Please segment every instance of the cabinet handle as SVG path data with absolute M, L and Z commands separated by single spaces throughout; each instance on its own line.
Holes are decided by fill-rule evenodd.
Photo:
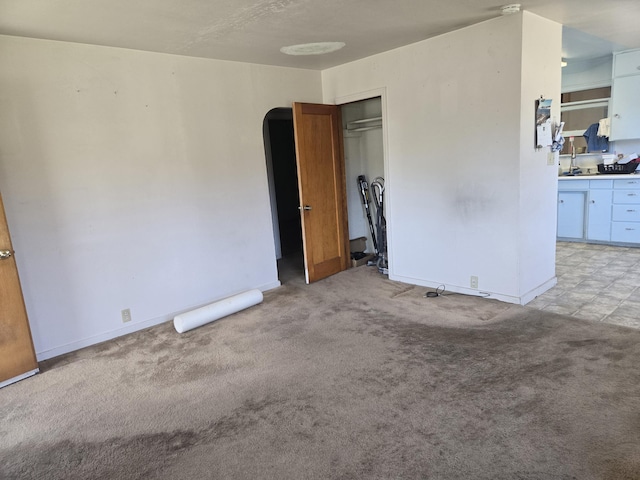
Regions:
M 616 118 L 620 118 L 620 115 L 619 114 L 615 114 L 614 117 Z
M 564 203 L 564 200 L 559 200 L 559 203 Z
M 627 194 L 627 196 L 636 196 L 638 195 L 634 193 L 631 193 Z
M 636 229 L 634 228 L 627 227 L 626 229 L 625 227 L 625 230 L 629 231 L 633 231 Z
M 591 200 L 591 203 L 594 204 L 595 204 L 595 200 Z
M 629 209 L 628 208 L 627 212 L 631 213 L 636 211 L 637 210 Z

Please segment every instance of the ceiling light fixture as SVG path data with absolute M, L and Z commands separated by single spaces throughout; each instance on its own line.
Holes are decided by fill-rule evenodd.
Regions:
M 514 14 L 519 12 L 521 7 L 521 4 L 509 4 L 501 7 L 501 14 L 503 15 L 507 15 Z
M 339 50 L 345 46 L 345 42 L 315 42 L 317 43 L 312 43 L 293 45 L 283 47 L 279 50 L 283 53 L 290 55 L 318 55 L 330 53 Z

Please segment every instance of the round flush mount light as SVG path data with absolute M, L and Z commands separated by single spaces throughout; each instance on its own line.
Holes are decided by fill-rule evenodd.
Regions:
M 311 43 L 294 45 L 283 47 L 279 50 L 283 53 L 290 55 L 319 55 L 333 52 L 339 50 L 345 46 L 345 42 L 319 42 L 315 43 Z
M 520 12 L 521 4 L 509 4 L 501 7 L 501 14 L 504 15 L 508 15 Z

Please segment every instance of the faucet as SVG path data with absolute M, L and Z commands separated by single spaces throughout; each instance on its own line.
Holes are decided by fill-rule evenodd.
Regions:
M 569 136 L 570 144 L 570 161 L 569 170 L 566 175 L 578 175 L 582 173 L 581 169 L 574 165 L 574 162 L 576 158 L 576 151 L 574 141 L 574 136 Z
M 576 153 L 574 141 L 574 137 L 572 135 L 570 138 L 570 162 L 569 171 L 572 172 L 574 166 L 574 162 L 576 158 Z

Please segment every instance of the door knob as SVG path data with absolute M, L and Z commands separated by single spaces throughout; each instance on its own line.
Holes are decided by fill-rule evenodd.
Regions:
M 303 207 L 299 206 L 298 209 L 300 210 L 304 210 L 308 211 L 312 210 L 312 207 L 308 205 L 306 205 Z
M 11 257 L 12 256 L 12 252 L 9 250 L 0 250 L 0 260 L 7 259 Z

